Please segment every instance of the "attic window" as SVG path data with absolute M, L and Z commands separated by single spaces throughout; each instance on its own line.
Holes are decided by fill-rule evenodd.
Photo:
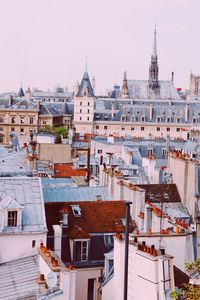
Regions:
M 72 206 L 72 211 L 75 217 L 80 217 L 81 215 L 81 209 L 79 205 L 76 205 Z
M 8 220 L 7 225 L 10 227 L 16 227 L 17 225 L 17 211 L 8 211 Z

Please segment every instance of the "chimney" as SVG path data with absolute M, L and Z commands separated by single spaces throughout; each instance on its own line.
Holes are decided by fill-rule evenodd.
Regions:
M 99 194 L 96 195 L 96 200 L 98 201 L 102 200 L 102 196 Z
M 58 225 L 53 225 L 54 235 L 54 251 L 56 254 L 57 255 L 61 258 L 61 253 L 62 237 L 62 226 Z
M 144 217 L 144 232 L 147 233 L 149 229 L 153 228 L 152 227 L 152 209 L 150 205 L 146 204 L 145 206 Z

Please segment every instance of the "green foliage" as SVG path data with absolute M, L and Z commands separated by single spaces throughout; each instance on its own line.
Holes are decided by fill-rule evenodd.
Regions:
M 68 136 L 68 132 L 67 128 L 63 126 L 58 126 L 60 127 L 54 127 L 52 128 L 52 132 L 58 137 L 59 137 L 63 136 L 63 138 L 67 138 Z
M 45 125 L 44 131 L 46 132 L 53 133 L 57 138 L 61 138 L 59 137 L 63 136 L 63 138 L 67 138 L 68 136 L 68 129 L 66 127 L 62 126 L 57 127 L 53 127 L 49 125 Z
M 170 298 L 174 299 L 178 299 L 180 295 L 180 292 L 178 291 L 174 291 L 170 292 Z
M 181 295 L 183 296 L 185 300 L 200 300 L 200 286 L 198 285 L 186 284 L 178 291 L 173 291 L 170 293 L 170 297 L 173 299 L 179 299 L 180 294 Z M 199 258 L 194 262 L 185 264 L 185 267 L 188 273 L 191 275 L 195 273 L 196 275 L 196 273 L 200 275 L 200 260 Z

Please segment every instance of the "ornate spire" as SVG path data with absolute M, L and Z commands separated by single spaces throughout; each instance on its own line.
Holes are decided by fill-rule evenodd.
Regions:
M 157 41 L 156 36 L 157 32 L 156 31 L 156 23 L 155 25 L 154 33 L 153 48 L 152 57 L 157 57 Z
M 156 34 L 157 36 L 156 25 L 154 31 L 153 47 L 153 51 L 151 57 L 151 61 L 149 69 L 149 85 L 150 89 L 155 90 L 159 87 L 158 75 L 159 71 L 157 59 L 157 43 Z

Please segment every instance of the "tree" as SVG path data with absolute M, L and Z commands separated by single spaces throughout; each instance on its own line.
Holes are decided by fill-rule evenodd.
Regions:
M 170 293 L 170 297 L 173 299 L 192 300 L 199 300 L 200 298 L 200 285 L 190 284 L 186 284 L 178 291 L 173 291 Z M 200 259 L 198 259 L 194 262 L 185 264 L 185 267 L 191 278 L 193 278 L 197 280 L 199 280 L 200 274 Z

